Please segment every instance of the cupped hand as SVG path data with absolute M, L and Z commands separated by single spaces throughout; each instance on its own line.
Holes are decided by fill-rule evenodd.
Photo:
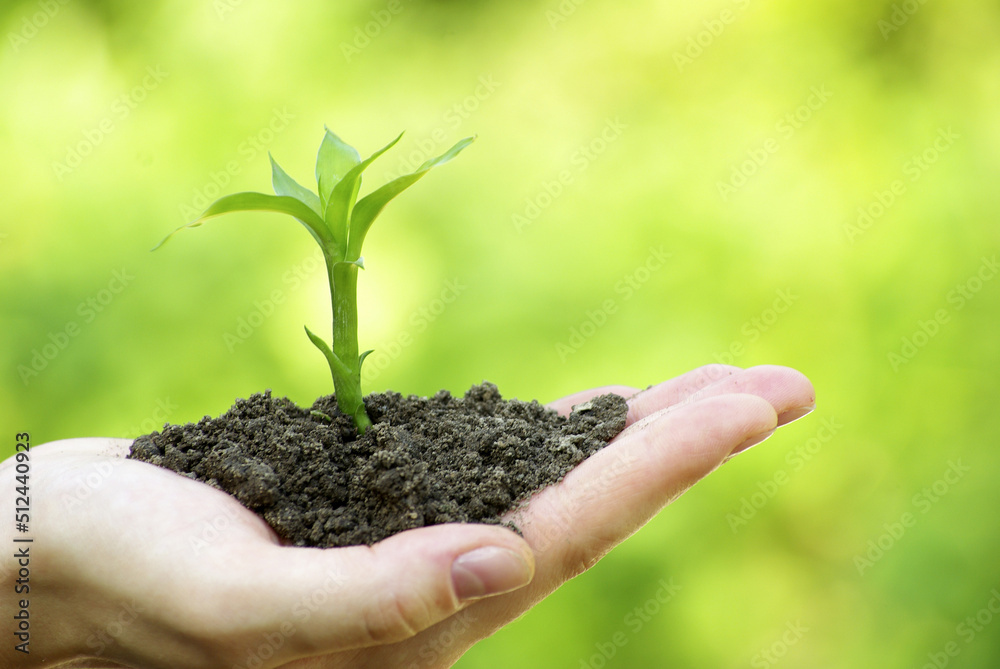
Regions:
M 560 413 L 604 391 L 630 397 L 627 427 L 611 444 L 509 515 L 524 537 L 498 526 L 444 525 L 406 531 L 372 546 L 325 549 L 286 547 L 262 520 L 225 493 L 170 471 L 127 459 L 128 440 L 80 439 L 55 442 L 32 449 L 31 655 L 18 654 L 6 643 L 0 651 L 0 665 L 102 667 L 241 669 L 373 667 L 450 667 L 470 646 L 516 618 L 569 579 L 586 570 L 669 503 L 727 459 L 770 435 L 777 427 L 809 413 L 816 401 L 812 386 L 804 376 L 789 368 L 710 365 L 642 391 L 620 385 L 586 391 L 552 403 Z M 5 508 L 14 508 L 13 460 L 0 464 L 0 496 Z M 7 557 L 0 565 L 4 591 L 12 592 L 18 566 Z M 17 603 L 4 596 L 0 616 L 10 621 Z

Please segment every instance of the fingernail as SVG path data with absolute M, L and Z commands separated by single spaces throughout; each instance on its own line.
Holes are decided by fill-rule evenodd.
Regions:
M 766 440 L 773 434 L 775 430 L 770 430 L 747 439 L 732 451 L 729 457 L 731 457 L 752 447 Z
M 777 425 L 780 426 L 786 425 L 807 415 L 815 409 L 815 405 L 809 405 L 786 411 L 779 415 L 778 418 Z
M 532 577 L 532 569 L 520 553 L 505 548 L 495 547 L 483 547 L 464 554 L 455 559 L 452 566 L 452 575 L 455 592 L 459 599 L 464 601 L 508 592 L 519 588 L 529 583 Z

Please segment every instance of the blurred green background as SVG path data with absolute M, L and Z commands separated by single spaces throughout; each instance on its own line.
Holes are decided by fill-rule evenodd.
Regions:
M 366 389 L 426 394 L 492 380 L 505 396 L 546 400 L 610 382 L 646 386 L 709 362 L 789 365 L 805 372 L 817 387 L 819 409 L 701 483 L 593 569 L 464 657 L 458 667 L 840 667 L 997 666 L 1000 662 L 998 427 L 997 173 L 1000 139 L 1000 7 L 994 2 L 655 2 L 377 0 L 373 2 L 41 0 L 5 3 L 0 13 L 0 154 L 3 158 L 0 272 L 2 458 L 12 453 L 14 432 L 29 430 L 35 443 L 77 436 L 127 436 L 225 411 L 236 398 L 268 388 L 304 404 L 332 390 L 327 368 L 301 329 L 328 330 L 326 287 L 307 232 L 279 215 L 239 215 L 179 236 L 155 254 L 148 249 L 220 193 L 270 189 L 267 150 L 296 178 L 308 183 L 324 123 L 367 156 L 404 129 L 405 139 L 366 173 L 368 190 L 474 133 L 478 142 L 388 207 L 368 238 L 360 283 L 362 347 L 378 349 L 366 365 Z M 680 589 L 664 604 L 655 595 L 670 580 Z

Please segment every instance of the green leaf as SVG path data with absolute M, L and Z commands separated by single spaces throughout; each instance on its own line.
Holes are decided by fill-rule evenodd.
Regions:
M 472 136 L 463 139 L 458 142 L 446 152 L 435 158 L 430 159 L 421 165 L 415 173 L 424 172 L 428 171 L 434 167 L 445 163 L 451 160 L 455 157 L 463 150 L 475 141 L 476 137 Z
M 317 194 L 302 186 L 285 172 L 269 153 L 268 155 L 271 162 L 272 170 L 272 182 L 275 193 L 280 196 L 289 196 L 299 200 L 308 206 L 321 217 L 323 213 L 320 207 L 320 200 Z
M 354 148 L 344 142 L 336 135 L 327 128 L 317 156 L 316 169 L 316 176 L 321 204 L 320 212 L 325 210 L 331 194 L 334 188 L 351 169 L 361 161 L 360 156 Z
M 341 180 L 333 190 L 326 208 L 324 218 L 336 238 L 345 240 L 345 248 L 348 235 L 348 222 L 360 188 L 362 172 L 376 159 L 386 151 L 395 145 L 402 137 L 402 133 L 384 147 L 374 153 L 364 161 L 353 167 Z
M 328 415 L 320 411 L 316 410 L 311 410 L 310 415 L 316 418 L 324 421 L 328 423 L 332 423 L 332 418 Z
M 364 257 L 358 257 L 357 259 L 348 261 L 349 260 L 342 260 L 333 262 L 333 267 L 336 267 L 340 265 L 356 265 L 359 269 L 364 270 L 365 268 L 364 261 Z
M 365 405 L 360 403 L 354 413 L 353 418 L 359 434 L 363 435 L 372 424 L 370 418 L 368 417 Z
M 288 214 L 294 217 L 302 223 L 324 249 L 333 241 L 324 221 L 308 206 L 295 198 L 287 196 L 275 196 L 252 192 L 244 192 L 223 197 L 212 204 L 197 220 L 179 227 L 162 240 L 153 250 L 160 247 L 171 237 L 182 229 L 200 226 L 205 219 L 227 213 L 242 211 L 270 211 Z
M 351 216 L 347 256 L 359 256 L 367 232 L 375 219 L 386 205 L 390 201 L 421 178 L 434 167 L 448 162 L 475 140 L 473 136 L 460 141 L 443 154 L 424 163 L 413 173 L 399 177 L 371 193 L 356 203 Z
M 323 354 L 326 358 L 335 377 L 339 375 L 345 378 L 350 378 L 351 372 L 335 353 L 331 349 L 329 345 L 321 338 L 315 334 L 306 326 L 304 326 L 305 331 L 310 340 Z

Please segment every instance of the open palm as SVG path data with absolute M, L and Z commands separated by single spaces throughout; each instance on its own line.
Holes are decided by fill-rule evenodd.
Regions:
M 55 442 L 32 449 L 32 614 L 50 632 L 35 635 L 31 656 L 18 658 L 24 666 L 51 666 L 56 659 L 77 667 L 120 665 L 145 668 L 229 668 L 448 667 L 475 643 L 524 613 L 567 580 L 586 570 L 669 503 L 731 456 L 809 411 L 816 401 L 810 382 L 797 371 L 780 367 L 738 368 L 712 364 L 640 392 L 619 386 L 586 391 L 551 404 L 562 413 L 602 391 L 630 396 L 627 428 L 611 444 L 510 515 L 524 536 L 491 525 L 443 525 L 404 532 L 370 547 L 315 549 L 284 546 L 265 522 L 222 491 L 155 466 L 126 459 L 128 440 L 82 439 Z M 0 466 L 1 496 L 13 498 L 11 460 Z M 17 571 L 4 562 L 0 572 L 6 589 Z M 6 597 L 0 615 L 14 614 Z

